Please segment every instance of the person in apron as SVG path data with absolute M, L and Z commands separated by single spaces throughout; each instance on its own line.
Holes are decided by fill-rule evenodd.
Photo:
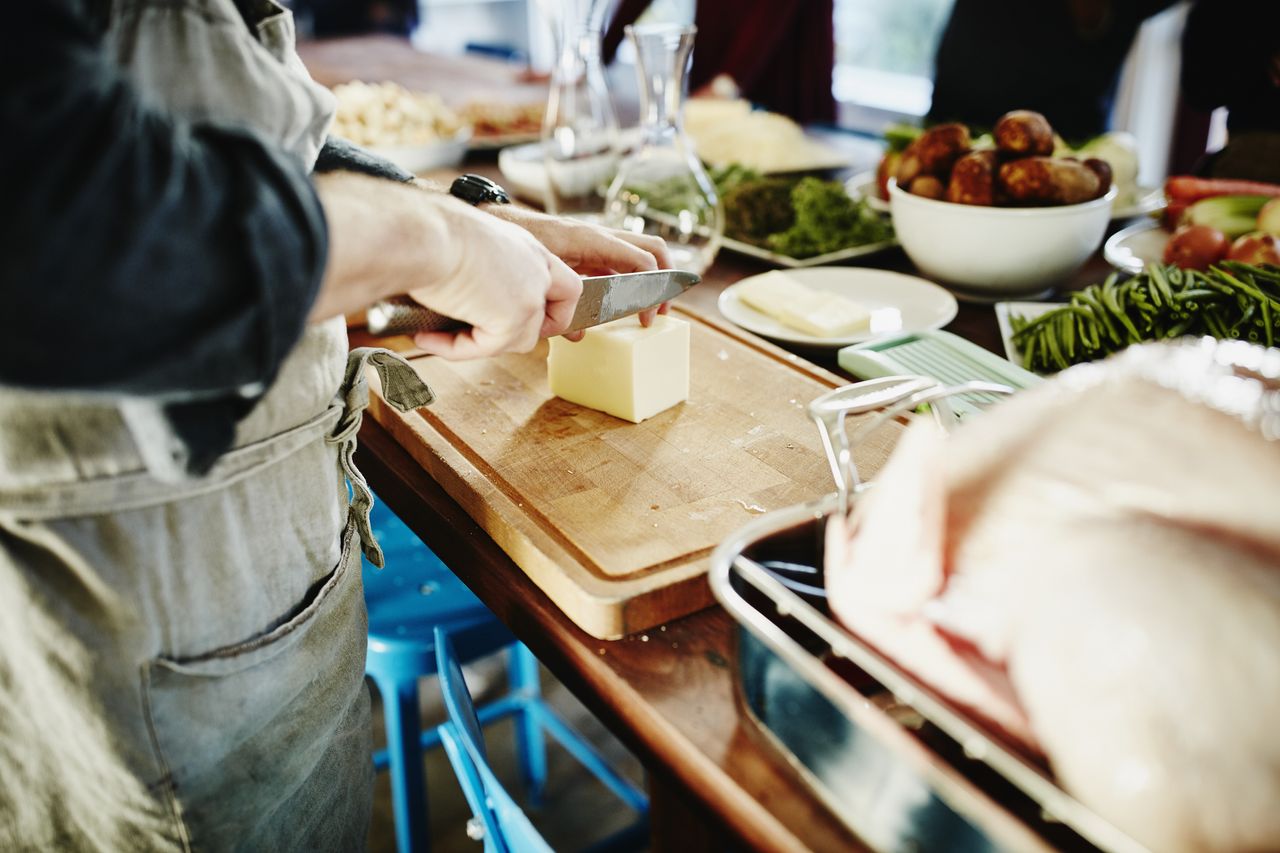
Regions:
M 372 769 L 368 694 L 363 682 L 366 624 L 358 556 L 382 563 L 367 521 L 372 498 L 351 457 L 367 399 L 366 367 L 377 368 L 388 401 L 404 409 L 428 404 L 432 395 L 407 364 L 384 350 L 348 350 L 343 320 L 310 325 L 281 366 L 272 385 L 237 425 L 233 445 L 200 477 L 186 476 L 179 445 L 156 404 L 141 400 L 0 388 L 0 692 L 8 730 L 0 739 L 0 837 L 6 847 L 34 849 L 343 850 L 363 848 L 371 802 Z M 293 50 L 292 17 L 272 0 L 118 0 L 111 4 L 105 45 L 147 99 L 179 115 L 254 128 L 307 165 L 315 163 L 333 110 L 330 94 L 310 80 Z M 567 238 L 544 218 L 521 224 L 552 251 L 558 239 L 566 256 L 582 249 L 581 228 Z M 593 266 L 624 267 L 600 251 L 581 251 Z

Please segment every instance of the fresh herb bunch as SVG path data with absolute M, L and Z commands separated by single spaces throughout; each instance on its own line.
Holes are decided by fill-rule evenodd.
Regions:
M 1072 294 L 1068 304 L 1031 319 L 1012 314 L 1013 339 L 1023 354 L 1023 367 L 1041 373 L 1052 373 L 1077 363 L 1101 359 L 1137 342 L 1206 335 L 1221 339 L 1236 338 L 1272 346 L 1280 335 L 1280 268 L 1227 262 L 1203 272 L 1156 264 L 1149 265 L 1143 273 L 1121 282 L 1115 273 L 1104 282 Z
M 888 221 L 866 206 L 865 201 L 851 198 L 842 183 L 807 177 L 800 180 L 791 191 L 791 205 L 794 211 L 794 220 L 790 227 L 767 238 L 766 246 L 775 252 L 797 258 L 806 258 L 854 246 L 883 241 L 892 237 L 892 228 Z
M 762 177 L 755 171 L 738 164 L 709 171 L 725 211 L 726 236 L 796 258 L 804 258 L 852 247 L 891 239 L 893 232 L 888 220 L 869 208 L 864 201 L 851 199 L 842 183 L 810 177 L 802 178 Z M 653 210 L 674 213 L 695 202 L 684 178 L 642 187 L 630 187 L 631 192 L 647 201 Z
M 792 191 L 795 185 L 795 180 L 783 178 L 763 178 L 739 183 L 722 197 L 725 215 L 725 232 L 728 237 L 765 248 L 770 236 L 790 229 L 795 221 L 795 214 L 792 204 Z

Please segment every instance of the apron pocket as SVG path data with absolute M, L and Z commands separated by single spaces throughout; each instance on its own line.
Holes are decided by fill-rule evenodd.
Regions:
M 313 587 L 314 594 L 280 624 L 258 637 L 187 659 L 154 659 L 144 670 L 144 690 L 153 746 L 166 773 L 160 794 L 175 800 L 191 849 L 349 850 L 363 847 L 370 804 L 372 773 L 368 694 L 363 679 L 367 627 L 355 526 L 351 521 L 344 532 L 341 559 L 330 575 Z

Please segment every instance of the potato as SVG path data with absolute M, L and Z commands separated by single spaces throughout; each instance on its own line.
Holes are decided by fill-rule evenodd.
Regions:
M 1106 194 L 1109 190 L 1113 181 L 1113 173 L 1110 164 L 1106 161 L 1099 158 L 1089 158 L 1083 161 L 1083 165 L 1099 177 L 1099 187 L 1094 197 L 1100 197 Z
M 904 150 L 896 165 L 896 178 L 899 185 L 906 189 L 922 172 L 922 166 L 919 154 L 918 139 L 907 146 Z
M 991 206 L 996 203 L 995 192 L 995 172 L 997 164 L 997 156 L 995 150 L 983 150 L 969 153 L 960 158 L 954 165 L 946 192 L 946 201 L 963 204 Z
M 877 169 L 876 176 L 876 186 L 877 196 L 883 200 L 888 200 L 888 180 L 896 175 L 899 163 L 902 157 L 902 152 L 887 151 L 884 155 Z
M 970 150 L 971 140 L 968 128 L 962 124 L 956 123 L 935 125 L 925 132 L 915 143 L 922 173 L 940 178 L 945 182 L 948 177 L 955 162 Z
M 1048 121 L 1042 114 L 1027 110 L 1016 110 L 1007 113 L 999 119 L 995 125 L 993 133 L 997 148 L 1004 154 L 1022 156 L 1050 156 L 1054 150 L 1054 132 Z
M 1037 156 L 1017 159 L 1001 164 L 997 173 L 997 191 L 1005 192 L 1013 203 L 1030 206 L 1045 206 L 1081 203 L 1097 197 L 1100 181 L 1097 175 L 1083 164 L 1076 161 Z
M 930 175 L 921 175 L 911 182 L 908 191 L 916 195 L 940 201 L 944 196 L 945 188 L 943 184 L 937 177 Z

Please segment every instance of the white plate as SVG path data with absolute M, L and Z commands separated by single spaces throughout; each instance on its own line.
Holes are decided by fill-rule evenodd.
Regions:
M 499 170 L 503 177 L 503 187 L 523 200 L 540 204 L 544 203 L 547 186 L 546 173 L 541 143 L 535 142 L 503 148 L 499 153 L 497 162 Z
M 782 176 L 815 172 L 829 172 L 850 168 L 850 158 L 841 152 L 825 148 L 816 142 L 807 159 L 790 163 L 784 168 L 763 168 L 753 165 L 747 166 L 762 175 L 769 176 Z M 717 168 L 726 168 L 733 165 L 745 165 L 740 163 L 705 160 L 708 165 Z
M 1112 214 L 1112 221 L 1132 218 L 1151 214 L 1164 209 L 1168 204 L 1162 187 L 1153 188 L 1138 186 L 1136 190 L 1132 201 L 1124 205 L 1113 205 Z
M 1115 222 L 1155 213 L 1163 209 L 1167 204 L 1163 188 L 1137 187 L 1134 200 L 1124 205 L 1114 205 L 1111 214 L 1111 221 Z M 889 213 L 889 202 L 880 198 L 877 193 L 877 177 L 875 171 L 866 171 L 853 176 L 846 183 L 847 190 L 854 198 L 865 198 L 869 208 L 884 213 Z
M 536 131 L 502 134 L 473 137 L 469 147 L 470 151 L 489 151 L 508 148 L 507 147 L 535 142 L 539 139 L 540 133 Z
M 874 169 L 856 174 L 846 181 L 846 190 L 852 197 L 865 199 L 869 208 L 878 212 L 888 214 L 890 210 L 889 202 L 879 197 L 877 190 L 877 173 Z
M 498 168 L 504 179 L 504 187 L 522 199 L 539 204 L 544 202 L 547 189 L 546 168 L 541 140 L 503 148 L 498 155 Z M 618 141 L 624 155 L 638 144 L 642 136 L 642 128 L 631 128 L 619 132 Z
M 1135 275 L 1142 272 L 1147 263 L 1158 263 L 1162 261 L 1165 246 L 1172 234 L 1154 220 L 1136 224 L 1115 233 L 1104 244 L 1104 258 L 1113 266 L 1122 271 Z
M 824 254 L 802 259 L 776 253 L 765 248 L 724 236 L 721 244 L 723 248 L 766 261 L 785 268 L 795 269 L 822 266 L 881 252 L 899 245 L 897 240 L 893 239 L 854 246 Z
M 874 339 L 884 335 L 905 331 L 919 331 L 942 328 L 956 316 L 957 302 L 948 291 L 921 278 L 883 270 L 839 267 L 815 267 L 787 273 L 807 287 L 836 293 L 860 303 L 872 313 L 871 330 L 855 334 L 828 338 L 809 335 L 791 328 L 745 304 L 736 292 L 748 278 L 726 288 L 719 297 L 718 306 L 722 314 L 732 322 L 752 332 L 774 340 L 827 348 L 837 348 Z
M 994 307 L 1006 358 L 1019 367 L 1023 366 L 1022 354 L 1013 339 L 1012 323 L 1010 318 L 1011 314 L 1033 319 L 1056 308 L 1060 307 L 1062 303 L 1035 302 L 1011 302 L 997 302 Z

